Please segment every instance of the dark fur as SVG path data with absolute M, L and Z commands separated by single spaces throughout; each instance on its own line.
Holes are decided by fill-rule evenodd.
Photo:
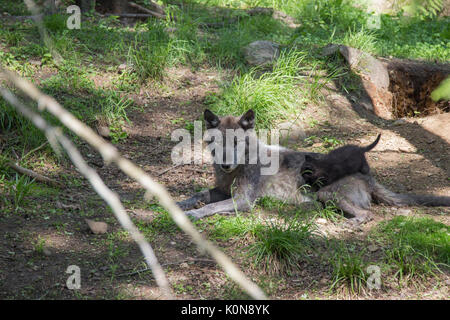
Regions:
M 311 197 L 304 193 L 301 187 L 305 182 L 301 174 L 301 169 L 308 155 L 319 159 L 321 154 L 300 152 L 280 147 L 280 167 L 278 173 L 272 176 L 264 176 L 260 174 L 261 164 L 240 164 L 231 171 L 227 171 L 218 164 L 214 164 L 216 184 L 213 189 L 200 192 L 190 198 L 177 203 L 188 215 L 197 219 L 219 213 L 231 214 L 237 211 L 248 211 L 259 197 L 268 196 L 299 205 L 311 203 Z M 331 200 L 351 218 L 349 222 L 356 224 L 364 223 L 372 218 L 370 208 L 372 201 L 393 206 L 420 205 L 431 206 L 450 206 L 450 197 L 429 195 L 399 194 L 390 191 L 380 184 L 369 174 L 362 174 L 358 173 L 347 176 L 320 189 L 317 193 L 318 199 L 324 203 Z M 248 112 L 242 117 L 227 117 L 219 118 L 207 110 L 204 115 L 207 126 L 222 130 L 236 127 L 249 128 L 254 125 L 254 112 Z M 204 207 L 193 209 L 200 203 L 204 203 Z
M 346 176 L 354 174 L 359 172 L 363 174 L 369 174 L 370 168 L 366 159 L 365 154 L 376 146 L 380 140 L 381 134 L 379 134 L 375 141 L 368 146 L 364 147 L 353 145 L 348 145 L 335 149 L 323 157 L 317 158 L 309 155 L 305 155 L 305 162 L 302 168 L 302 175 L 306 183 L 312 186 L 322 187 L 330 184 Z

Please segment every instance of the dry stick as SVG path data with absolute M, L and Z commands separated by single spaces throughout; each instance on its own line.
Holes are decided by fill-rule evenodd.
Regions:
M 24 156 L 23 156 L 21 160 L 23 160 L 31 154 L 41 149 L 47 145 L 48 143 L 48 141 L 45 142 L 41 145 L 31 150 Z
M 46 135 L 54 137 L 66 151 L 73 163 L 91 184 L 95 191 L 108 203 L 119 222 L 125 230 L 127 230 L 131 236 L 138 245 L 142 252 L 148 265 L 152 269 L 156 282 L 163 292 L 168 298 L 173 298 L 169 283 L 162 268 L 157 259 L 152 248 L 132 222 L 125 210 L 117 194 L 108 188 L 95 170 L 88 166 L 80 153 L 71 140 L 64 136 L 59 128 L 55 128 L 51 126 L 38 114 L 31 110 L 23 104 L 8 90 L 0 87 L 0 94 L 23 115 L 33 122 L 36 127 L 45 132 Z
M 159 12 L 157 13 L 165 14 L 165 11 L 164 6 L 158 4 L 152 1 L 147 1 L 147 3 L 146 5 L 150 6 L 152 11 Z M 130 5 L 133 6 L 134 2 L 129 2 Z M 143 8 L 148 10 L 147 8 L 141 7 Z
M 183 165 L 185 164 L 177 164 L 175 165 L 174 165 L 166 169 L 165 169 L 157 174 L 155 175 L 158 177 L 168 172 L 168 171 L 172 171 L 171 170 Z
M 14 170 L 20 173 L 28 176 L 33 178 L 38 181 L 49 184 L 55 186 L 62 187 L 63 185 L 59 182 L 50 178 L 47 177 L 28 169 L 22 167 L 12 162 L 7 162 L 7 165 L 13 169 Z
M 165 16 L 164 16 L 155 12 L 151 14 L 145 13 L 125 13 L 105 14 L 105 16 L 114 16 L 126 18 L 146 18 L 153 17 L 159 19 L 164 19 L 167 17 Z
M 264 292 L 254 283 L 246 277 L 244 273 L 221 251 L 214 245 L 210 242 L 204 239 L 181 209 L 178 207 L 165 188 L 150 177 L 146 172 L 129 160 L 121 156 L 117 149 L 98 135 L 88 126 L 79 120 L 66 110 L 53 98 L 44 94 L 39 90 L 30 82 L 7 70 L 2 70 L 6 77 L 31 98 L 38 102 L 38 106 L 40 110 L 47 110 L 56 117 L 68 128 L 99 151 L 106 163 L 115 162 L 121 170 L 141 184 L 146 190 L 157 198 L 161 204 L 169 213 L 174 221 L 184 232 L 190 236 L 200 249 L 207 251 L 233 280 L 247 293 L 255 299 L 266 299 Z
M 161 265 L 162 267 L 167 266 L 174 265 L 178 265 L 182 263 L 194 262 L 213 263 L 214 263 L 215 265 L 216 261 L 208 259 L 190 259 L 186 260 L 181 260 L 183 261 L 165 263 Z M 137 274 L 143 273 L 152 270 L 149 268 L 145 268 L 126 273 L 123 273 L 116 276 L 118 277 L 131 276 Z

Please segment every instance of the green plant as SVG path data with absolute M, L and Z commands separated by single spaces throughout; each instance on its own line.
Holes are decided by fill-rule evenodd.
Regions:
M 381 223 L 374 233 L 380 235 L 382 241 L 388 243 L 390 248 L 385 253 L 386 261 L 393 266 L 394 271 L 394 276 L 401 281 L 405 278 L 412 278 L 417 276 L 434 275 L 442 269 L 450 267 L 450 228 L 444 224 L 429 218 L 420 218 L 399 216 L 392 219 L 392 220 Z
M 263 268 L 268 271 L 273 273 L 284 272 L 289 273 L 298 267 L 300 261 L 307 259 L 308 253 L 311 249 L 311 245 L 313 241 L 313 233 L 314 227 L 311 223 L 307 224 L 301 223 L 293 217 L 284 222 L 276 222 L 270 221 L 268 225 L 260 224 L 255 225 L 252 231 L 255 242 L 249 247 L 249 254 L 254 257 L 254 265 L 262 264 Z
M 365 272 L 366 264 L 363 259 L 364 250 L 359 251 L 359 253 L 354 253 L 350 247 L 341 244 L 334 248 L 333 247 L 334 254 L 329 260 L 332 267 L 332 272 L 333 282 L 330 287 L 330 291 L 338 288 L 337 287 L 343 284 L 348 285 L 351 292 L 354 293 L 359 293 L 363 286 L 366 282 L 367 276 Z
M 17 173 L 14 180 L 10 181 L 5 181 L 9 187 L 9 191 L 13 196 L 13 205 L 16 212 L 22 207 L 24 200 L 31 190 L 34 184 L 34 179 L 31 179 L 26 176 L 20 176 Z
M 164 30 L 164 25 L 157 23 L 149 24 L 149 28 L 148 32 L 136 35 L 135 41 L 129 48 L 128 54 L 127 56 L 128 64 L 133 66 L 134 71 L 142 82 L 148 78 L 152 78 L 158 80 L 163 79 L 165 68 L 168 65 L 170 52 L 169 47 L 169 39 L 167 34 Z
M 236 115 L 241 114 L 251 108 L 256 112 L 258 119 L 257 127 L 264 128 L 270 128 L 276 120 L 285 119 L 297 113 L 298 106 L 303 101 L 298 97 L 301 96 L 300 89 L 297 84 L 303 81 L 304 77 L 300 75 L 302 68 L 302 63 L 305 58 L 305 53 L 293 50 L 284 52 L 280 55 L 279 59 L 274 63 L 272 72 L 261 73 L 260 68 L 255 68 L 239 77 L 235 78 L 230 85 L 226 87 L 220 97 L 209 98 L 213 104 L 212 109 L 220 114 L 232 114 Z

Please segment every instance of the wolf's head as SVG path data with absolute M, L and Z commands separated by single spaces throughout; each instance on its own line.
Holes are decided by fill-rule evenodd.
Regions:
M 321 163 L 321 161 L 309 155 L 305 155 L 305 161 L 301 169 L 301 173 L 305 181 L 305 183 L 311 186 L 315 186 L 319 187 L 327 184 L 328 180 L 328 174 L 323 168 L 325 167 Z
M 255 114 L 253 110 L 249 110 L 239 117 L 229 116 L 219 117 L 209 110 L 207 108 L 204 113 L 205 124 L 208 131 L 210 143 L 209 147 L 214 158 L 214 163 L 220 166 L 223 171 L 227 173 L 231 172 L 237 168 L 240 164 L 245 164 L 248 159 L 251 138 L 256 137 L 254 132 L 255 120 Z

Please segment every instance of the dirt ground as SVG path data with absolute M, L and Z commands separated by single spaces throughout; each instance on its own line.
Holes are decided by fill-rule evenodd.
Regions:
M 49 299 L 91 299 L 95 298 L 132 299 L 161 299 L 161 294 L 150 272 L 129 275 L 131 271 L 145 267 L 137 246 L 125 234 L 118 238 L 120 228 L 110 212 L 85 181 L 80 176 L 77 184 L 68 184 L 64 193 L 55 194 L 50 192 L 35 200 L 32 212 L 4 218 L 0 240 L 0 298 Z M 368 155 L 369 162 L 378 181 L 397 192 L 431 193 L 450 196 L 450 114 L 388 121 L 376 118 L 350 99 L 337 91 L 329 90 L 323 104 L 309 105 L 298 120 L 305 130 L 306 135 L 319 137 L 313 144 L 301 140 L 288 146 L 297 150 L 321 151 L 321 137 L 332 136 L 346 143 L 368 144 L 378 133 L 382 133 L 381 142 Z M 208 93 L 218 91 L 219 75 L 208 70 L 200 70 L 194 73 L 185 67 L 169 70 L 171 77 L 164 88 L 146 87 L 132 97 L 138 107 L 128 112 L 131 123 L 126 125 L 127 140 L 117 145 L 120 151 L 163 184 L 176 199 L 185 198 L 199 189 L 213 186 L 212 170 L 207 166 L 179 166 L 159 175 L 164 170 L 172 166 L 170 155 L 175 143 L 170 141 L 170 133 L 181 125 L 174 120 L 194 121 L 200 119 L 205 107 L 204 99 Z M 288 277 L 266 274 L 251 264 L 240 249 L 246 246 L 246 239 L 217 240 L 218 245 L 253 279 L 257 279 L 273 299 L 447 299 L 450 276 L 446 273 L 421 285 L 398 288 L 395 284 L 385 283 L 381 291 L 352 296 L 343 291 L 329 292 L 330 278 L 329 269 L 317 260 L 302 265 L 298 272 Z M 179 231 L 158 234 L 151 239 L 151 243 L 173 286 L 178 299 L 215 299 L 242 297 L 220 269 L 209 257 L 198 251 L 189 238 Z M 143 201 L 143 189 L 113 166 L 104 164 L 100 157 L 86 145 L 81 146 L 87 158 L 114 191 L 118 192 L 134 220 L 143 224 L 151 222 L 158 214 Z M 370 230 L 381 221 L 397 215 L 423 215 L 449 224 L 449 208 L 398 208 L 374 206 L 375 219 L 359 228 L 352 230 L 330 220 L 318 225 L 322 231 L 337 238 L 366 239 Z M 68 275 L 65 271 L 69 265 L 78 265 L 81 269 L 81 290 L 68 290 L 65 285 Z M 88 230 L 84 221 L 85 217 L 109 223 L 108 233 L 96 236 Z M 67 162 L 61 174 L 74 175 L 75 169 Z M 40 255 L 35 252 L 40 238 L 46 241 Z M 316 124 L 311 124 L 310 119 L 316 119 Z M 113 277 L 110 268 L 116 269 Z

